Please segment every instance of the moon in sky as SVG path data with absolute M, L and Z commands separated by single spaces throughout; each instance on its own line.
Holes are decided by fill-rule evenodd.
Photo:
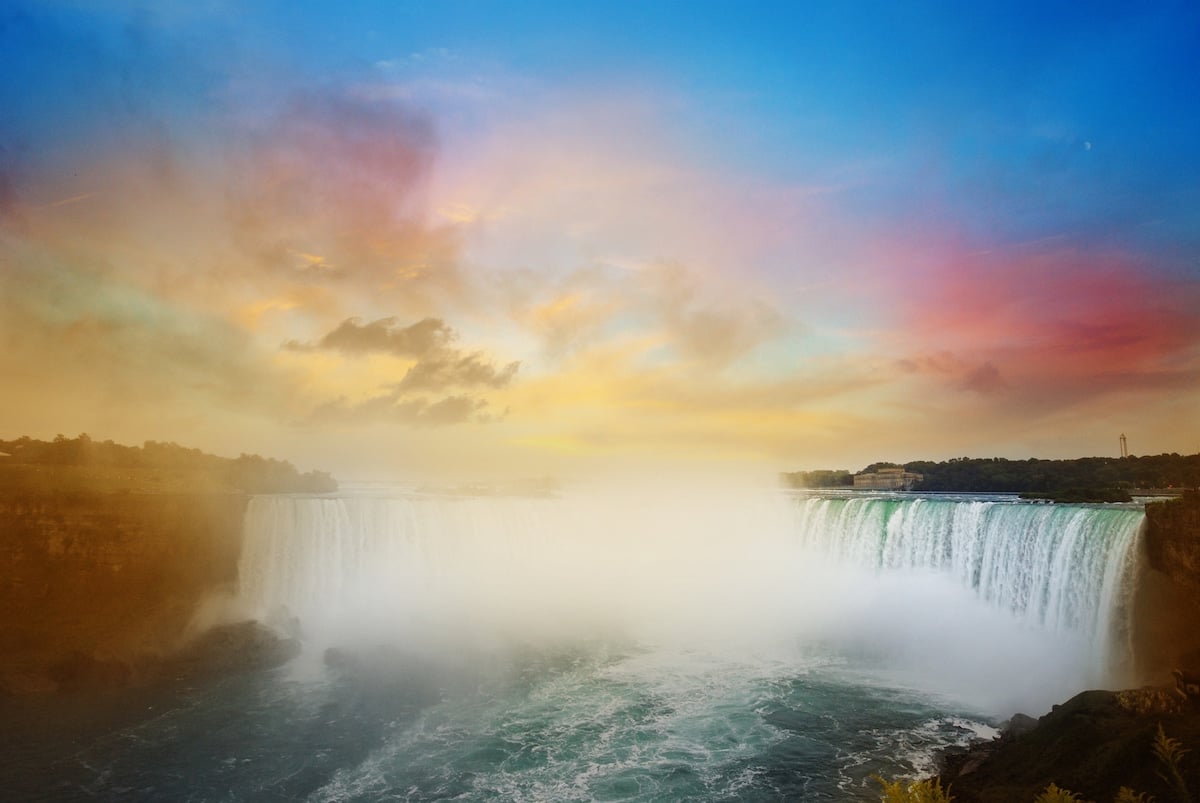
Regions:
M 1090 151 L 1092 148 L 1092 143 L 1089 141 L 1085 141 L 1084 144 L 1084 149 Z

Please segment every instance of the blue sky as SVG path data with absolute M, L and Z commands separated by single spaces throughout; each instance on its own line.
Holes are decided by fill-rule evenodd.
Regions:
M 265 451 L 369 471 L 401 471 L 373 448 L 422 455 L 401 468 L 418 472 L 567 470 L 570 466 L 657 459 L 747 462 L 789 468 L 973 453 L 1054 456 L 1102 453 L 1127 429 L 1135 451 L 1193 451 L 1200 443 L 1194 412 L 1200 381 L 1200 139 L 1200 8 L 1188 3 L 627 3 L 213 3 L 11 2 L 0 13 L 0 41 L 8 65 L 0 85 L 0 186 L 8 371 L 25 381 L 4 412 L 22 432 L 84 431 L 135 441 L 192 431 L 206 448 Z M 407 327 L 438 320 L 453 335 L 421 352 L 405 349 Z M 364 329 L 354 349 L 321 345 L 351 319 Z M 156 417 L 121 402 L 131 395 L 155 407 Z

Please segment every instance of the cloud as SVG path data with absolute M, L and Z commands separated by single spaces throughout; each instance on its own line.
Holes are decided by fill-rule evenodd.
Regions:
M 677 349 L 685 358 L 711 364 L 726 364 L 745 354 L 759 344 L 781 333 L 783 326 L 781 316 L 765 302 L 751 301 L 742 304 L 725 306 L 698 306 L 691 308 L 668 307 L 665 316 Z
M 481 352 L 465 352 L 449 345 L 457 339 L 457 333 L 440 318 L 426 318 L 407 326 L 401 326 L 393 316 L 364 324 L 357 318 L 348 318 L 314 343 L 286 341 L 284 350 L 301 352 L 330 351 L 353 357 L 376 353 L 415 360 L 398 383 L 385 386 L 386 391 L 356 403 L 349 402 L 344 396 L 318 406 L 312 416 L 317 420 L 385 420 L 417 425 L 443 425 L 494 420 L 480 412 L 490 403 L 486 400 L 458 394 L 432 400 L 423 395 L 454 389 L 503 388 L 510 384 L 521 366 L 517 360 L 498 367 Z
M 433 296 L 466 292 L 459 272 L 457 232 L 453 225 L 435 226 L 427 223 L 427 186 L 437 143 L 429 119 L 390 99 L 370 99 L 347 92 L 308 91 L 297 93 L 263 124 L 242 124 L 240 143 L 230 160 L 226 194 L 229 219 L 236 244 L 265 271 L 286 276 L 303 273 L 312 281 L 348 282 L 375 295 L 384 293 L 414 309 Z
M 488 423 L 496 419 L 483 413 L 489 404 L 486 400 L 462 395 L 451 395 L 432 402 L 424 398 L 404 399 L 398 390 L 373 397 L 358 403 L 351 403 L 344 396 L 320 405 L 310 414 L 309 421 L 323 423 L 362 424 L 381 422 L 397 423 L 409 426 L 440 427 L 469 423 Z
M 434 425 L 446 425 L 466 422 L 474 415 L 487 406 L 487 401 L 480 399 L 474 399 L 464 396 L 449 396 L 431 404 L 421 410 L 419 423 L 428 423 Z
M 1039 251 L 997 249 L 988 253 L 958 253 L 951 249 L 921 268 L 925 280 L 896 296 L 906 343 L 933 356 L 906 356 L 897 364 L 903 372 L 950 378 L 962 389 L 999 401 L 1006 410 L 1019 415 L 1039 415 L 1079 404 L 1096 404 L 1101 397 L 1122 393 L 1159 393 L 1200 369 L 1200 283 L 1191 277 L 1156 273 L 1127 254 L 1074 250 L 1055 240 Z M 894 338 L 894 330 L 887 330 L 883 337 Z
M 482 386 L 501 388 L 510 383 L 521 365 L 516 361 L 508 363 L 502 368 L 498 368 L 479 353 L 462 355 L 452 351 L 425 357 L 409 369 L 396 388 L 403 393 L 425 390 L 440 390 L 445 388 Z
M 507 277 L 502 289 L 514 318 L 541 339 L 546 355 L 557 362 L 591 348 L 600 348 L 622 339 L 643 338 L 656 340 L 660 350 L 657 359 L 703 370 L 719 369 L 738 360 L 760 345 L 781 336 L 789 328 L 782 314 L 748 288 L 732 286 L 678 263 L 655 261 L 620 265 L 600 261 L 559 277 L 541 277 L 527 271 Z
M 360 319 L 352 317 L 343 321 L 339 326 L 322 337 L 316 347 L 338 351 L 348 354 L 357 354 L 371 352 L 386 352 L 402 357 L 420 358 L 435 350 L 445 348 L 455 337 L 455 332 L 440 319 L 426 318 L 406 327 L 398 326 L 395 317 L 382 318 L 365 324 L 360 324 Z M 290 340 L 284 347 L 295 350 L 308 350 L 314 347 Z
M 917 374 L 951 375 L 961 373 L 964 369 L 962 361 L 950 352 L 943 350 L 935 353 L 904 358 L 897 361 L 897 365 L 904 373 Z
M 985 395 L 992 395 L 1004 391 L 1008 386 L 998 370 L 990 361 L 975 368 L 968 373 L 962 385 L 962 389 Z
M 359 318 L 346 319 L 314 344 L 291 340 L 284 343 L 284 349 L 294 351 L 331 350 L 351 355 L 379 352 L 417 360 L 395 387 L 401 393 L 444 389 L 450 387 L 482 386 L 500 388 L 510 383 L 521 365 L 517 360 L 498 368 L 480 352 L 466 353 L 449 345 L 457 339 L 457 333 L 440 318 L 426 318 L 408 326 L 399 326 L 395 317 L 388 317 L 362 324 Z
M 990 361 L 973 366 L 957 355 L 947 350 L 943 350 L 934 353 L 903 358 L 895 361 L 894 365 L 903 374 L 910 375 L 934 377 L 961 391 L 967 391 L 989 396 L 1006 390 L 1008 385 L 997 367 Z

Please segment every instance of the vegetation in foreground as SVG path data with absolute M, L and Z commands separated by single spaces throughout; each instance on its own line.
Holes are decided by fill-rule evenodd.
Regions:
M 882 785 L 881 803 L 952 803 L 953 799 L 947 790 L 943 789 L 939 780 L 935 778 L 922 779 L 906 782 L 900 780 L 890 781 L 875 775 L 875 779 Z

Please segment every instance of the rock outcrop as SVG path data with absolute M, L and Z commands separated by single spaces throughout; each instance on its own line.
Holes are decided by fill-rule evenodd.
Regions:
M 1166 737 L 1179 740 L 1188 752 L 1183 755 L 1180 769 L 1189 788 L 1200 789 L 1200 698 L 1184 698 L 1170 685 L 1118 692 L 1084 691 L 1037 720 L 1035 726 L 1023 721 L 1019 729 L 1005 729 L 1000 737 L 945 758 L 940 781 L 949 788 L 956 803 L 1021 803 L 1034 800 L 1051 782 L 1093 801 L 1113 801 L 1122 786 L 1151 796 L 1160 802 L 1178 799 L 1165 766 L 1154 754 L 1160 726 Z

